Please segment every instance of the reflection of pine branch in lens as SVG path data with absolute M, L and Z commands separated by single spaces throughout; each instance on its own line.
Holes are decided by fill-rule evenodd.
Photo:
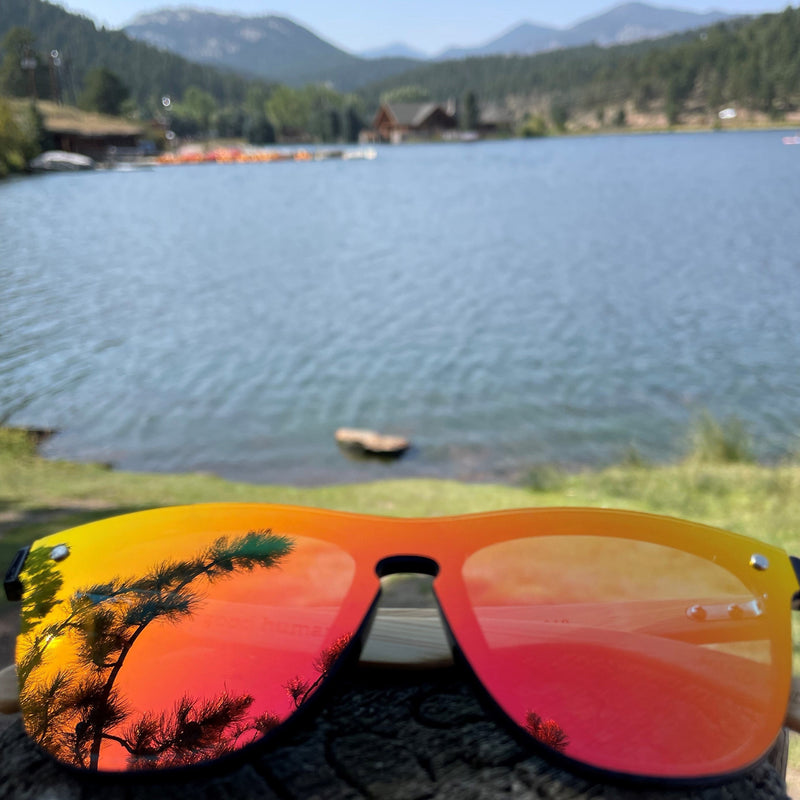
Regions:
M 296 676 L 285 683 L 284 688 L 297 709 L 316 689 L 329 673 L 333 665 L 351 641 L 352 636 L 348 633 L 339 637 L 330 645 L 322 650 L 312 663 L 314 670 L 319 673 L 317 678 L 312 682 L 300 676 Z
M 192 615 L 203 600 L 190 586 L 200 579 L 212 583 L 242 571 L 273 567 L 292 551 L 290 539 L 265 531 L 249 533 L 237 539 L 221 538 L 196 557 L 185 561 L 163 562 L 143 576 L 122 580 L 118 578 L 77 591 L 68 601 L 62 618 L 41 628 L 32 637 L 30 649 L 20 663 L 21 702 L 31 734 L 51 752 L 79 765 L 97 768 L 103 739 L 122 742 L 125 738 L 109 733 L 130 714 L 115 688 L 115 682 L 135 642 L 153 621 L 176 622 Z M 48 681 L 36 681 L 36 670 L 43 664 L 46 647 L 57 637 L 67 637 L 75 644 L 84 677 L 79 679 L 58 675 Z M 198 718 L 202 722 L 215 719 L 210 711 Z M 207 711 L 206 705 L 193 700 L 193 708 L 201 707 Z M 181 724 L 175 723 L 176 736 Z
M 201 701 L 184 695 L 170 714 L 145 714 L 135 723 L 127 729 L 122 737 L 106 736 L 120 744 L 130 753 L 129 764 L 131 768 L 158 768 L 184 766 L 219 757 L 236 749 L 240 744 L 239 740 L 248 733 L 251 738 L 265 733 L 279 724 L 279 718 L 268 713 L 246 722 L 247 713 L 254 700 L 250 695 L 233 696 L 223 693 L 215 698 Z
M 537 714 L 530 710 L 526 712 L 524 726 L 527 731 L 539 741 L 547 746 L 562 753 L 569 745 L 569 738 L 561 727 L 553 720 L 544 720 Z
M 30 551 L 25 562 L 25 589 L 23 593 L 20 635 L 28 640 L 29 644 L 24 656 L 19 659 L 17 671 L 21 684 L 29 673 L 41 660 L 43 650 L 52 637 L 48 626 L 36 632 L 53 609 L 62 602 L 56 599 L 63 585 L 63 579 L 56 565 L 50 555 L 50 548 L 40 547 Z
M 56 564 L 50 556 L 50 549 L 43 547 L 30 551 L 25 562 L 25 568 L 26 574 L 22 605 L 22 618 L 20 631 L 23 635 L 28 633 L 40 624 L 59 602 L 55 599 L 63 584 L 63 579 L 57 569 Z

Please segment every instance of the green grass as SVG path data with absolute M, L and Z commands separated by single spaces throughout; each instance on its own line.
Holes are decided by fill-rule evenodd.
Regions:
M 208 474 L 166 474 L 118 472 L 99 465 L 47 460 L 36 455 L 35 447 L 23 431 L 0 429 L 0 564 L 7 562 L 17 548 L 34 537 L 87 521 L 130 511 L 166 505 L 215 501 L 250 501 L 304 505 L 387 515 L 423 516 L 484 510 L 526 505 L 531 495 L 527 489 L 492 485 L 466 485 L 454 481 L 404 480 L 307 488 L 234 483 Z
M 683 517 L 741 532 L 800 553 L 800 465 L 767 466 L 744 462 L 713 462 L 693 457 L 674 465 L 649 466 L 634 459 L 600 470 L 569 473 L 545 466 L 531 471 L 529 486 L 510 486 L 427 479 L 409 479 L 315 487 L 270 486 L 230 482 L 208 474 L 165 474 L 118 472 L 99 465 L 47 460 L 37 456 L 35 447 L 24 432 L 0 428 L 0 562 L 8 560 L 14 549 L 37 535 L 113 514 L 164 505 L 216 501 L 251 501 L 305 505 L 387 515 L 426 516 L 525 506 L 602 506 L 635 509 Z
M 752 447 L 752 441 L 742 420 L 732 415 L 721 422 L 706 411 L 699 415 L 694 422 L 690 434 L 691 449 L 689 459 L 702 463 L 751 463 L 755 460 Z

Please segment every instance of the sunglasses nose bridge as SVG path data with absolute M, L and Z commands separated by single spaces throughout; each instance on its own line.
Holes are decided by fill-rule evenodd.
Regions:
M 403 573 L 413 573 L 437 577 L 440 568 L 438 563 L 429 557 L 410 554 L 408 555 L 396 555 L 383 558 L 378 561 L 375 567 L 375 572 L 378 577 L 382 578 L 388 575 Z

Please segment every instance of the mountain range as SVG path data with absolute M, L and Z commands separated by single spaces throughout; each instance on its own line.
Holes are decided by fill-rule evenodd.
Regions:
M 339 91 L 351 91 L 364 85 L 397 75 L 428 59 L 408 45 L 400 43 L 358 54 L 349 53 L 331 44 L 296 22 L 276 15 L 251 17 L 185 8 L 171 8 L 138 15 L 123 29 L 127 35 L 192 60 L 295 86 L 324 81 Z M 712 24 L 732 16 L 721 12 L 701 14 L 633 2 L 621 5 L 562 30 L 524 22 L 478 47 L 448 48 L 432 60 L 461 59 L 474 56 L 526 54 L 595 43 L 603 46 L 659 37 Z
M 230 69 L 238 73 L 294 86 L 323 82 L 340 91 L 351 91 L 369 82 L 384 79 L 408 70 L 419 62 L 410 59 L 384 57 L 368 60 L 341 50 L 290 19 L 274 15 L 250 17 L 184 8 L 176 8 L 138 15 L 122 30 L 130 37 L 182 56 L 192 61 Z
M 658 7 L 638 2 L 630 2 L 615 7 L 563 29 L 523 22 L 480 46 L 468 48 L 450 48 L 438 54 L 435 60 L 448 60 L 467 57 L 494 55 L 529 55 L 548 50 L 595 44 L 606 46 L 656 38 L 670 34 L 708 26 L 733 16 L 716 10 L 703 14 L 662 7 Z

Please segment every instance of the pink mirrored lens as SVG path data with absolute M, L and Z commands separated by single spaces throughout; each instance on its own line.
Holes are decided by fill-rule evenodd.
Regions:
M 788 652 L 775 641 L 788 642 L 788 629 L 776 637 L 774 628 L 788 625 L 788 608 L 774 609 L 768 596 L 713 560 L 664 545 L 604 536 L 574 535 L 518 539 L 486 547 L 467 559 L 462 573 L 477 624 L 476 634 L 459 641 L 469 661 L 500 706 L 535 738 L 570 757 L 614 771 L 655 776 L 709 775 L 739 769 L 762 755 L 780 725 L 788 691 Z M 752 573 L 744 551 L 741 574 Z

